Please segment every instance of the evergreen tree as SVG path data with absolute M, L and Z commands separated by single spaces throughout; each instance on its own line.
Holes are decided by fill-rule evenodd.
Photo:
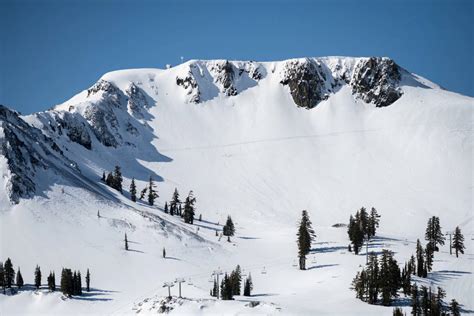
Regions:
M 4 267 L 2 262 L 0 262 L 0 285 L 3 289 L 3 293 L 5 294 L 6 293 L 5 286 L 5 272 Z
M 50 272 L 50 273 L 47 278 L 48 288 L 51 292 L 54 292 L 56 288 L 55 283 L 55 276 L 54 272 Z
M 172 199 L 170 202 L 170 214 L 173 215 L 174 215 L 178 213 L 178 208 L 181 203 L 179 196 L 179 193 L 176 187 L 175 189 L 172 198 Z
M 148 187 L 146 187 L 141 191 L 140 196 L 140 200 L 143 200 L 148 189 Z
M 432 310 L 433 310 L 435 315 L 444 315 L 444 311 L 443 300 L 446 296 L 446 292 L 440 287 L 438 287 L 436 296 L 432 305 Z
M 233 298 L 232 285 L 229 277 L 227 273 L 225 273 L 225 275 L 221 283 L 221 296 L 222 300 L 232 300 Z
M 136 197 L 137 191 L 136 186 L 134 178 L 133 177 L 131 182 L 130 189 L 130 196 L 132 201 L 135 202 L 136 202 L 137 196 Z
M 404 316 L 403 309 L 401 307 L 397 307 L 393 309 L 393 315 L 396 316 Z
M 41 285 L 41 279 L 42 277 L 40 267 L 37 265 L 35 269 L 35 279 L 34 277 L 35 285 L 36 289 L 39 289 Z
M 106 178 L 105 171 L 104 171 L 101 178 L 101 181 L 105 182 L 106 180 Z
M 245 281 L 244 286 L 244 290 L 243 295 L 246 296 L 251 296 L 251 293 L 253 289 L 253 284 L 250 272 L 249 274 Z
M 107 177 L 105 182 L 108 186 L 113 187 L 114 183 L 114 175 L 113 177 L 112 173 L 108 173 Z
M 362 229 L 362 225 L 363 226 L 360 222 L 360 214 L 358 211 L 356 214 L 356 218 L 355 218 L 351 215 L 349 220 L 348 231 L 349 238 L 353 245 L 354 252 L 357 256 L 359 253 L 359 251 L 362 246 L 364 237 L 364 233 Z
M 421 288 L 421 303 L 422 315 L 431 315 L 429 314 L 431 310 L 431 308 L 430 310 L 431 304 L 431 296 L 429 292 L 427 287 L 422 285 Z
M 240 265 L 237 265 L 235 270 L 230 274 L 230 280 L 232 288 L 232 291 L 233 295 L 240 295 L 241 291 L 240 292 L 242 278 L 241 274 L 241 270 Z
M 309 216 L 306 210 L 302 210 L 302 216 L 299 227 L 297 235 L 298 253 L 300 270 L 306 270 L 306 256 L 311 249 L 311 244 L 314 238 L 315 238 L 315 234 L 312 228 L 312 224 L 309 218 Z
M 419 277 L 423 277 L 425 274 L 425 273 L 424 252 L 419 239 L 417 241 L 416 251 L 416 255 L 417 263 L 416 262 L 417 271 L 416 275 Z
M 373 206 L 368 220 L 368 237 L 370 238 L 375 236 L 376 232 L 376 230 L 379 226 L 379 221 L 380 216 L 377 212 L 377 211 Z
M 401 285 L 400 270 L 396 261 L 393 257 L 393 253 L 391 251 L 384 249 L 380 260 L 380 278 L 379 282 L 381 290 L 382 304 L 386 306 L 390 306 L 393 298 L 398 297 L 398 290 Z
M 432 269 L 434 257 L 434 246 L 430 243 L 429 242 L 426 246 L 425 251 L 425 262 L 426 272 L 430 272 Z
M 76 283 L 77 281 L 76 288 L 76 295 L 82 295 L 82 280 L 81 273 L 79 270 L 77 273 L 77 279 Z
M 120 192 L 122 192 L 122 184 L 123 180 L 120 166 L 116 165 L 114 170 L 112 186 L 114 188 Z
M 411 293 L 411 302 L 412 310 L 411 314 L 414 316 L 420 316 L 421 314 L 421 308 L 419 300 L 419 296 L 418 287 L 416 283 L 415 284 L 412 288 Z
M 195 212 L 194 203 L 196 202 L 196 198 L 193 195 L 193 191 L 190 191 L 187 197 L 186 197 L 184 209 L 184 219 L 185 223 L 193 224 Z
M 165 202 L 164 211 L 167 215 L 169 212 L 168 208 L 168 204 L 169 203 Z
M 129 250 L 128 243 L 127 235 L 125 232 L 125 239 L 124 237 L 125 246 L 125 250 L 128 251 Z
M 181 217 L 183 217 L 182 204 L 180 204 L 178 208 L 178 215 Z
M 98 209 L 97 213 L 97 217 L 100 218 L 101 217 L 100 212 Z
M 166 251 L 164 247 L 163 246 L 163 251 L 162 252 L 163 258 L 166 258 Z
M 78 295 L 78 291 L 77 286 L 78 285 L 77 278 L 77 272 L 75 271 L 73 272 L 72 285 L 72 295 Z
M 86 283 L 86 291 L 89 292 L 90 290 L 90 274 L 89 269 L 87 269 L 86 278 L 85 277 Z
M 369 219 L 368 214 L 364 206 L 356 214 L 356 221 L 358 224 L 363 236 L 367 236 L 368 235 L 369 227 Z
M 363 285 L 365 289 L 366 293 L 367 301 L 370 304 L 376 304 L 377 302 L 380 289 L 380 277 L 381 277 L 379 269 L 379 264 L 377 256 L 372 252 L 369 256 L 367 267 L 365 273 L 365 277 L 367 286 Z
M 411 272 L 409 266 L 410 265 L 409 263 L 405 263 L 405 266 L 402 271 L 402 287 L 404 295 L 407 296 L 411 293 Z
M 60 285 L 62 293 L 70 298 L 73 294 L 74 288 L 73 278 L 73 274 L 71 270 L 63 268 L 62 270 L 61 277 Z
M 352 288 L 356 293 L 356 298 L 357 298 L 363 301 L 367 301 L 368 300 L 367 289 L 368 278 L 367 277 L 367 273 L 365 269 L 362 269 L 362 271 L 358 272 L 352 282 Z
M 199 216 L 198 220 L 201 221 L 202 221 L 202 214 L 199 214 Z
M 4 265 L 4 286 L 7 288 L 11 288 L 12 284 L 13 285 L 15 278 L 15 272 L 13 268 L 13 265 L 10 258 L 7 258 Z
M 155 185 L 151 176 L 150 176 L 149 180 L 148 193 L 148 201 L 149 205 L 153 206 L 154 204 L 155 199 L 159 196 L 154 188 L 155 186 Z
M 223 228 L 223 235 L 226 236 L 234 236 L 235 232 L 235 228 L 232 220 L 230 214 L 227 218 L 226 223 Z
M 434 252 L 435 252 L 439 251 L 438 244 L 440 245 L 444 245 L 444 242 L 445 238 L 441 231 L 440 220 L 439 222 L 439 217 L 434 216 L 428 220 L 427 226 L 425 234 L 425 240 L 427 240 L 431 245 Z
M 416 275 L 416 263 L 414 255 L 413 254 L 410 258 L 408 265 L 408 272 L 413 275 Z
M 461 315 L 460 310 L 459 303 L 454 299 L 451 300 L 449 307 L 450 311 L 453 316 L 459 316 Z
M 463 236 L 459 227 L 456 227 L 455 230 L 453 237 L 453 244 L 452 246 L 455 250 L 456 256 L 457 258 L 459 253 L 464 254 L 464 248 L 465 250 L 464 241 L 464 236 Z
M 24 283 L 20 270 L 19 266 L 18 268 L 18 271 L 16 275 L 16 284 L 19 289 L 21 289 L 23 287 Z

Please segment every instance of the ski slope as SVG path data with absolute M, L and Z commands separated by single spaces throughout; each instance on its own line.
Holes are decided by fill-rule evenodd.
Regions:
M 252 68 L 232 82 L 238 95 L 226 95 L 215 68 L 223 61 L 191 61 L 166 70 L 154 69 L 123 70 L 106 74 L 100 79 L 110 83 L 126 96 L 132 82 L 146 95 L 139 111 L 121 98 L 112 109 L 122 143 L 115 147 L 105 146 L 93 136 L 90 150 L 46 128 L 57 116 L 73 113 L 78 121 L 111 97 L 104 92 L 92 93 L 86 90 L 48 111 L 22 117 L 28 124 L 36 127 L 55 140 L 67 158 L 75 161 L 80 172 L 51 168 L 36 172 L 37 194 L 14 205 L 1 195 L 1 236 L 0 258 L 11 257 L 16 269 L 20 266 L 25 282 L 32 284 L 35 264 L 41 265 L 44 280 L 50 269 L 59 275 L 62 267 L 91 271 L 93 292 L 78 299 L 62 299 L 60 293 L 49 293 L 45 290 L 24 292 L 9 296 L 0 295 L 0 312 L 7 314 L 85 314 L 108 315 L 155 313 L 167 291 L 161 284 L 183 276 L 193 284 L 183 285 L 184 300 L 175 302 L 171 314 L 320 314 L 369 315 L 392 314 L 392 308 L 369 305 L 356 299 L 350 285 L 355 274 L 365 262 L 365 251 L 358 256 L 346 251 L 348 240 L 345 228 L 333 228 L 332 224 L 348 222 L 349 216 L 362 206 L 376 208 L 382 216 L 378 238 L 371 245 L 371 250 L 392 249 L 400 265 L 415 252 L 416 238 L 423 240 L 426 223 L 430 216 L 439 216 L 443 230 L 452 230 L 459 224 L 466 238 L 466 254 L 456 259 L 445 245 L 435 257 L 434 269 L 427 279 L 414 281 L 447 289 L 447 299 L 456 298 L 466 312 L 473 312 L 473 186 L 472 151 L 473 99 L 444 90 L 417 75 L 404 73 L 400 82 L 403 96 L 388 107 L 377 107 L 354 96 L 349 85 L 344 84 L 314 108 L 308 109 L 296 106 L 287 86 L 280 83 L 288 61 L 260 63 L 232 62 L 235 67 L 257 67 L 263 76 L 260 80 L 252 80 Z M 229 272 L 238 264 L 252 274 L 255 295 L 250 298 L 238 297 L 232 302 L 217 301 L 209 296 L 211 272 L 218 268 Z M 296 228 L 302 209 L 308 210 L 317 235 L 308 263 L 309 271 L 299 271 L 293 264 L 296 257 Z M 176 186 L 184 198 L 191 189 L 197 198 L 197 214 L 202 214 L 203 221 L 191 226 L 162 212 L 163 203 L 169 200 Z M 128 187 L 133 176 L 140 192 L 151 174 L 156 181 L 159 197 L 155 207 L 129 201 Z M 103 171 L 110 171 L 117 164 L 122 167 L 125 191 L 122 196 L 99 181 Z M 359 60 L 354 58 L 330 57 L 321 59 L 328 74 L 351 72 Z M 230 213 L 236 225 L 237 234 L 230 243 L 215 236 Z M 197 91 L 177 85 L 177 78 L 185 78 L 190 72 L 194 74 L 201 102 L 191 102 Z M 6 190 L 9 171 L 6 163 L 0 159 L 0 186 Z M 127 233 L 132 251 L 123 250 L 123 237 Z M 128 133 L 125 127 L 130 121 L 138 132 Z M 169 258 L 163 259 L 161 253 L 164 246 Z M 249 306 L 249 301 L 260 301 L 256 307 Z

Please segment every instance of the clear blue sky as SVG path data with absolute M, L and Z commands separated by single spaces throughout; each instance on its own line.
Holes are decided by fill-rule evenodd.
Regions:
M 389 56 L 406 69 L 424 76 L 450 90 L 474 96 L 473 5 L 471 0 L 345 1 L 258 1 L 157 1 L 67 0 L 43 1 L 39 0 L 21 1 L 0 0 L 0 26 L 1 44 L 0 73 L 0 103 L 26 113 L 42 110 L 64 101 L 76 93 L 90 86 L 104 73 L 116 69 L 147 67 L 163 68 L 166 63 L 178 64 L 182 55 L 186 59 L 201 59 L 280 60 L 294 57 L 336 55 L 363 56 Z

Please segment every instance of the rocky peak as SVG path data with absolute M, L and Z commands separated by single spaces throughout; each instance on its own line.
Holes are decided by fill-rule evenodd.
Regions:
M 354 95 L 368 103 L 373 103 L 378 107 L 382 107 L 390 105 L 400 98 L 403 94 L 399 86 L 399 84 L 401 77 L 401 68 L 392 60 L 388 58 L 373 57 L 366 59 L 362 59 L 356 64 L 350 83 Z
M 331 88 L 327 86 L 328 81 L 332 81 L 328 74 L 320 63 L 314 60 L 308 59 L 302 60 L 293 60 L 286 62 L 280 83 L 289 87 L 291 94 L 296 105 L 309 109 L 313 108 L 322 101 L 328 99 Z

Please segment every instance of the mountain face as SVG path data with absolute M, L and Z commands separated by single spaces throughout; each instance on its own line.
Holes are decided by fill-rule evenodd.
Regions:
M 417 239 L 423 240 L 427 218 L 438 215 L 444 231 L 459 226 L 467 237 L 472 233 L 473 98 L 446 91 L 427 80 L 404 69 L 388 58 L 320 57 L 271 62 L 212 60 L 195 60 L 167 69 L 136 69 L 108 72 L 89 88 L 47 111 L 24 115 L 0 105 L 0 229 L 4 238 L 0 250 L 2 258 L 10 257 L 21 270 L 27 284 L 32 284 L 33 271 L 38 263 L 43 271 L 60 271 L 65 267 L 91 273 L 93 290 L 83 299 L 64 299 L 59 292 L 21 290 L 17 295 L 0 295 L 0 305 L 8 314 L 102 315 L 156 312 L 163 295 L 168 295 L 162 284 L 181 276 L 187 280 L 182 289 L 189 302 L 179 301 L 175 312 L 184 314 L 221 313 L 302 314 L 392 315 L 393 308 L 359 302 L 349 286 L 366 258 L 347 252 L 347 230 L 339 228 L 357 209 L 376 207 L 381 216 L 376 238 L 371 242 L 370 251 L 393 250 L 400 265 L 409 260 L 414 251 Z M 450 256 L 446 245 L 437 254 L 431 279 L 447 291 L 447 299 L 456 298 L 468 310 L 472 310 L 472 241 L 461 258 Z M 240 301 L 209 300 L 209 275 L 217 266 L 230 273 L 237 263 L 254 279 L 256 306 Z M 307 210 L 318 237 L 307 263 L 313 267 L 304 272 L 296 270 L 296 227 L 302 210 Z M 196 219 L 193 225 L 184 223 L 181 217 L 163 213 L 165 204 L 177 188 L 183 201 L 191 190 L 196 198 Z M 151 207 L 145 197 L 132 203 L 129 189 L 133 178 L 139 195 L 152 178 L 159 196 Z M 121 166 L 123 193 L 109 187 L 100 178 L 113 170 Z M 217 235 L 230 214 L 237 232 L 230 242 Z M 129 238 L 129 251 L 124 250 L 124 234 Z M 320 296 L 326 304 L 313 300 Z M 162 258 L 164 247 L 169 257 Z
M 449 130 L 468 129 L 471 123 L 466 115 L 472 104 L 472 99 L 447 92 L 426 80 L 405 70 L 388 58 L 321 57 L 268 62 L 214 60 L 210 61 L 194 60 L 165 70 L 153 69 L 125 70 L 106 74 L 91 87 L 48 111 L 23 116 L 5 107 L 0 107 L 0 120 L 2 128 L 1 147 L 6 166 L 3 170 L 5 182 L 3 189 L 13 204 L 38 194 L 36 174 L 45 170 L 72 173 L 89 181 L 99 178 L 103 171 L 111 171 L 115 165 L 124 166 L 126 179 L 146 180 L 149 176 L 171 187 L 176 180 L 166 180 L 159 171 L 180 166 L 180 173 L 186 170 L 195 175 L 195 184 L 203 175 L 187 169 L 204 170 L 202 161 L 190 154 L 186 165 L 181 165 L 176 152 L 240 146 L 261 142 L 263 145 L 255 159 L 246 161 L 246 167 L 253 166 L 246 176 L 251 183 L 256 171 L 263 178 L 273 177 L 263 170 L 283 170 L 290 161 L 279 161 L 273 154 L 262 152 L 269 142 L 317 137 L 321 135 L 337 135 L 383 131 L 387 133 L 388 127 L 400 130 L 399 134 L 384 134 L 382 142 L 369 143 L 366 136 L 355 139 L 349 136 L 341 143 L 337 142 L 330 148 L 325 144 L 313 149 L 295 148 L 295 155 L 308 156 L 304 163 L 309 169 L 316 166 L 310 161 L 322 156 L 321 150 L 329 150 L 336 160 L 355 148 L 370 148 L 373 162 L 362 161 L 367 158 L 363 152 L 362 160 L 345 168 L 345 172 L 352 172 L 353 168 L 368 168 L 381 183 L 388 185 L 384 178 L 389 169 L 385 163 L 398 165 L 401 160 L 412 159 L 403 154 L 409 147 L 418 152 L 414 141 L 419 138 L 427 152 L 434 153 L 443 140 L 454 154 L 456 162 L 466 164 L 465 148 L 456 147 L 464 138 L 452 141 Z M 305 185 L 321 185 L 319 178 L 303 175 Z M 323 158 L 318 166 L 337 174 L 337 169 Z M 435 168 L 431 160 L 422 168 L 423 172 L 431 172 Z M 291 168 L 280 178 L 291 182 Z M 461 183 L 467 181 L 464 177 L 455 173 Z M 300 199 L 300 192 L 289 193 Z M 447 104 L 439 104 L 439 100 L 445 100 Z M 414 138 L 404 134 L 413 132 Z M 420 130 L 424 124 L 431 127 Z

